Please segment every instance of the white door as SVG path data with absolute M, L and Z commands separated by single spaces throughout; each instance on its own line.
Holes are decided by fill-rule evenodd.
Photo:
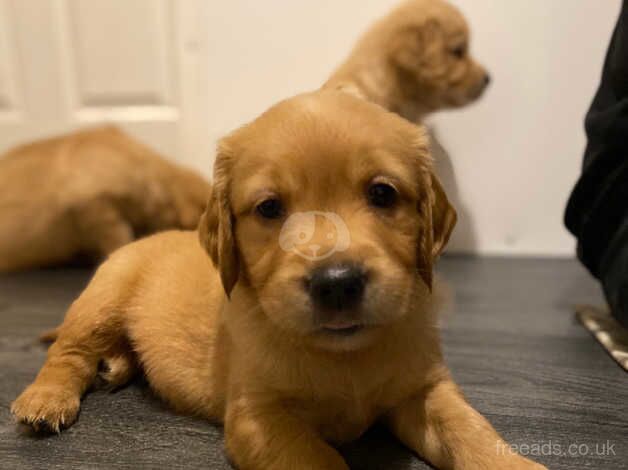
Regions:
M 0 0 L 0 153 L 17 143 L 74 129 L 106 122 L 116 124 L 171 158 L 200 167 L 210 159 L 210 146 L 203 135 L 206 99 L 204 95 L 206 70 L 202 44 L 206 2 L 196 0 Z

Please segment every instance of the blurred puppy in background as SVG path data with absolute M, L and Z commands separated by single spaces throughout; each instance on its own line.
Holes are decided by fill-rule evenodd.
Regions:
M 142 235 L 170 228 L 195 228 L 206 204 L 211 187 L 201 176 L 192 171 L 169 162 L 155 152 L 114 127 L 103 127 L 78 132 L 17 147 L 0 158 L 0 273 L 66 263 L 79 256 L 99 260 L 114 250 Z
M 414 122 L 420 121 L 426 114 L 442 109 L 464 106 L 480 97 L 491 80 L 488 73 L 470 54 L 469 28 L 462 14 L 453 6 L 442 0 L 409 0 L 373 25 L 361 38 L 346 61 L 335 72 L 323 87 L 343 90 L 378 104 Z
M 224 424 L 227 451 L 238 469 L 297 469 L 346 470 L 348 466 L 333 445 L 356 439 L 378 420 L 384 422 L 403 443 L 439 469 L 544 469 L 510 450 L 487 421 L 465 401 L 444 364 L 437 324 L 439 297 L 432 275 L 434 263 L 446 244 L 457 217 L 433 172 L 424 129 L 371 103 L 342 92 L 324 90 L 287 99 L 221 141 L 215 165 L 212 195 L 197 232 L 165 232 L 121 248 L 99 268 L 90 284 L 70 308 L 36 380 L 13 402 L 12 411 L 18 420 L 37 429 L 60 430 L 77 420 L 81 397 L 99 375 L 99 364 L 107 365 L 101 373 L 114 387 L 125 384 L 141 366 L 152 388 L 178 411 L 193 413 Z M 311 250 L 294 249 L 299 243 L 308 241 Z

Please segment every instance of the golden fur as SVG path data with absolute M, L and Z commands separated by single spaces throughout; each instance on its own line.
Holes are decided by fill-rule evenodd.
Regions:
M 141 235 L 171 228 L 195 228 L 203 211 L 210 186 L 200 175 L 169 162 L 155 152 L 113 127 L 103 127 L 78 132 L 17 147 L 0 158 L 0 272 L 46 266 L 67 262 L 78 255 L 99 259 Z
M 442 0 L 408 0 L 388 15 L 377 22 L 363 35 L 348 58 L 335 72 L 323 87 L 343 90 L 378 104 L 414 122 L 421 120 L 426 114 L 444 108 L 463 106 L 480 97 L 489 82 L 489 76 L 484 67 L 475 61 L 469 51 L 469 28 L 462 14 L 450 4 Z
M 439 469 L 538 469 L 545 468 L 514 454 L 497 452 L 503 442 L 490 424 L 467 404 L 450 377 L 442 358 L 436 319 L 438 283 L 430 291 L 432 264 L 446 243 L 455 222 L 455 214 L 433 173 L 424 130 L 373 104 L 341 92 L 321 91 L 285 100 L 221 141 L 214 171 L 215 184 L 198 232 L 168 232 L 135 242 L 118 250 L 99 268 L 89 286 L 71 306 L 37 378 L 11 406 L 18 421 L 57 431 L 74 423 L 82 395 L 94 381 L 101 361 L 108 365 L 104 376 L 114 385 L 124 384 L 140 366 L 153 389 L 176 409 L 224 423 L 228 455 L 242 469 L 347 469 L 346 463 L 332 445 L 356 439 L 377 419 L 387 423 L 400 440 Z M 370 276 L 360 308 L 338 314 L 361 323 L 364 327 L 351 335 L 338 336 L 321 327 L 319 314 L 304 288 L 304 279 L 321 263 L 348 261 L 362 265 Z M 333 212 L 344 220 L 352 238 L 348 248 L 321 261 L 310 261 L 279 246 L 278 238 L 287 214 L 313 210 Z M 364 194 L 373 181 L 389 181 L 400 194 L 395 205 L 386 209 L 370 206 Z M 280 219 L 263 219 L 256 208 L 271 196 L 285 204 L 286 212 Z M 314 241 L 323 246 L 335 241 L 315 234 Z

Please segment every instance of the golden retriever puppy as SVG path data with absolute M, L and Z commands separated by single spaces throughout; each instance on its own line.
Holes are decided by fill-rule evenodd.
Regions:
M 221 141 L 214 169 L 215 179 L 208 207 L 198 232 L 165 232 L 118 249 L 98 270 L 88 287 L 71 306 L 38 376 L 12 405 L 12 412 L 20 422 L 57 431 L 74 423 L 82 396 L 97 376 L 100 363 L 106 363 L 104 377 L 116 386 L 128 381 L 138 364 L 153 389 L 176 409 L 224 423 L 228 455 L 239 469 L 347 469 L 346 463 L 332 445 L 356 439 L 377 420 L 384 420 L 401 441 L 439 469 L 543 469 L 519 455 L 498 451 L 504 443 L 488 422 L 466 403 L 443 362 L 436 319 L 437 295 L 433 293 L 432 267 L 455 223 L 456 216 L 434 175 L 423 129 L 373 104 L 339 91 L 321 91 L 288 99 Z
M 361 38 L 348 58 L 335 72 L 323 87 L 341 89 L 378 104 L 414 122 L 420 121 L 426 114 L 440 109 L 463 106 L 480 97 L 491 80 L 485 68 L 476 62 L 470 54 L 469 28 L 462 14 L 452 5 L 442 0 L 409 0 L 372 26 Z
M 17 147 L 0 158 L 0 272 L 47 266 L 67 262 L 78 256 L 99 259 L 141 235 L 171 228 L 195 228 L 206 204 L 210 186 L 200 175 L 169 162 L 155 152 L 114 127 L 103 127 L 78 132 Z

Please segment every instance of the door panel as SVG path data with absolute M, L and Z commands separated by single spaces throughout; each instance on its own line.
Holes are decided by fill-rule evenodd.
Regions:
M 79 106 L 87 107 L 166 106 L 175 104 L 173 80 L 176 75 L 172 56 L 173 36 L 173 16 L 170 8 L 174 6 L 169 1 L 143 0 L 109 0 L 105 3 L 79 0 L 73 0 L 68 3 L 68 10 L 64 13 L 67 23 L 71 61 Z
M 7 120 L 16 119 L 20 109 L 20 102 L 18 88 L 18 77 L 19 73 L 15 57 L 15 42 L 11 22 L 10 12 L 7 3 L 2 1 L 0 4 L 0 119 Z
M 202 128 L 192 124 L 205 120 L 205 109 L 194 96 L 200 94 L 198 86 L 203 75 L 205 61 L 198 46 L 204 26 L 198 19 L 202 0 L 0 0 L 0 152 L 22 141 L 103 123 L 115 123 L 164 154 L 183 163 L 209 160 L 209 156 L 199 154 L 207 151 L 207 145 L 200 145 Z

